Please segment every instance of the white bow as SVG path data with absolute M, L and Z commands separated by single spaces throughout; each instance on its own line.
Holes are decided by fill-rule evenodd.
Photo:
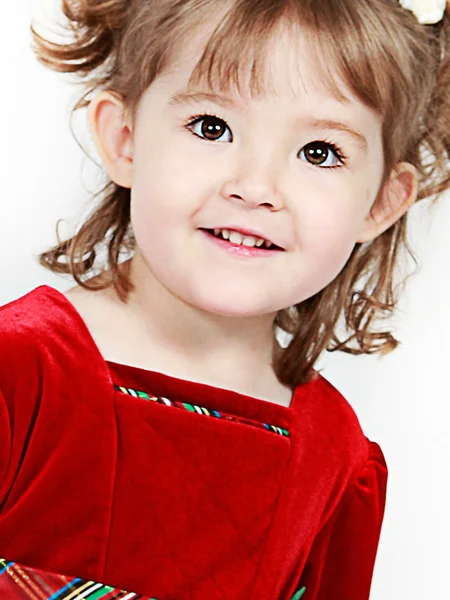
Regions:
M 446 0 L 400 0 L 401 6 L 407 10 L 411 11 L 416 17 L 421 24 L 435 24 L 442 20 L 444 14 L 446 9 Z

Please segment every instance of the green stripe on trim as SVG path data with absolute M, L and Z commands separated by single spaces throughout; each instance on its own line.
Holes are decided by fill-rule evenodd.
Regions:
M 99 600 L 106 595 L 113 591 L 114 591 L 115 588 L 108 586 L 103 586 L 103 587 L 96 591 L 91 595 L 88 596 L 89 600 Z
M 303 587 L 295 593 L 294 596 L 292 596 L 291 600 L 300 600 L 305 592 L 306 591 L 306 587 Z

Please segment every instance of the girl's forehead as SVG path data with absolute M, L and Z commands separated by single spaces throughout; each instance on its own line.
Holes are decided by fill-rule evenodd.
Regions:
M 227 79 L 222 75 L 225 70 L 221 64 L 213 65 L 212 69 L 199 69 L 199 63 L 203 55 L 208 39 L 208 31 L 189 40 L 182 51 L 175 55 L 167 70 L 162 74 L 162 78 L 188 93 L 201 90 L 208 93 L 233 97 L 237 101 L 249 104 L 257 99 L 282 99 L 296 101 L 300 98 L 321 99 L 329 99 L 345 104 L 359 102 L 347 85 L 336 67 L 322 55 L 300 25 L 290 29 L 280 27 L 267 41 L 263 55 L 259 55 L 260 66 L 257 86 L 253 86 L 254 70 L 254 54 L 250 46 L 239 62 L 237 77 Z

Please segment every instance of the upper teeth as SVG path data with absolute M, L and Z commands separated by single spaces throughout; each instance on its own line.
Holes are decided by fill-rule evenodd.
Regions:
M 237 232 L 224 229 L 215 229 L 214 232 L 215 236 L 221 234 L 224 239 L 228 240 L 233 243 L 238 245 L 242 245 L 250 247 L 260 247 L 264 245 L 268 248 L 272 246 L 272 243 L 263 239 L 252 236 L 244 236 Z

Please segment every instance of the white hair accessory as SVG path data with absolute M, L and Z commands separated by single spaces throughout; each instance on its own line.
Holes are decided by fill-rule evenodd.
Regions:
M 401 6 L 407 10 L 413 12 L 420 24 L 435 24 L 441 21 L 444 15 L 446 8 L 447 0 L 400 0 Z

